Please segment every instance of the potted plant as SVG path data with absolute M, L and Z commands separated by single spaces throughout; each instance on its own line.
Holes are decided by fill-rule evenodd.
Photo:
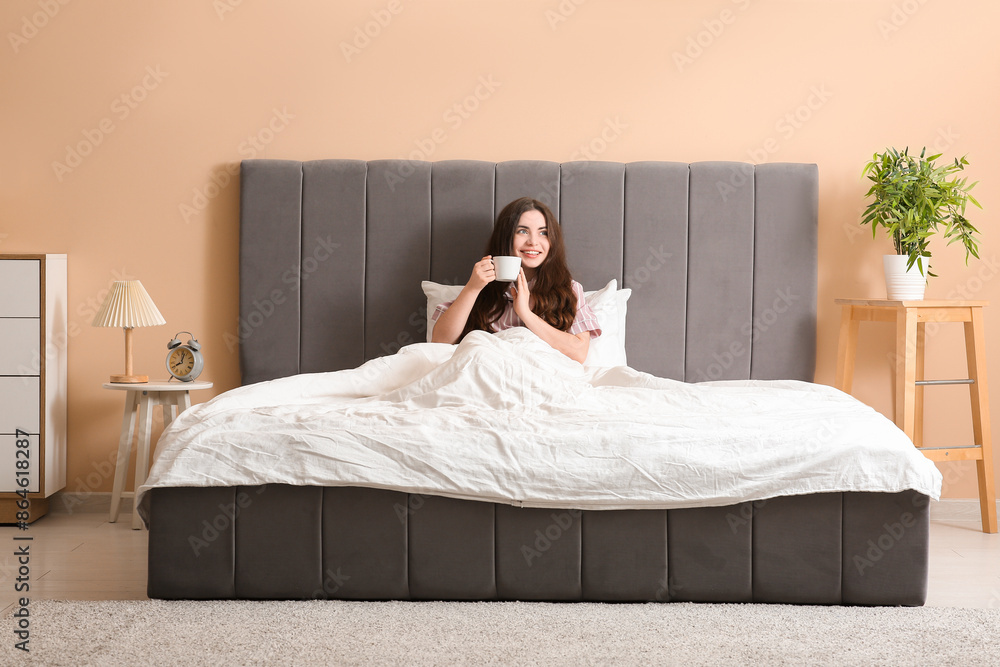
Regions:
M 926 156 L 926 148 L 921 150 L 919 157 L 910 155 L 907 148 L 901 152 L 889 147 L 884 153 L 875 153 L 862 172 L 873 183 L 865 197 L 874 197 L 865 210 L 862 224 L 871 224 L 874 238 L 879 227 L 883 227 L 893 240 L 896 255 L 884 255 L 888 299 L 898 300 L 918 300 L 923 298 L 926 276 L 936 276 L 930 271 L 928 242 L 935 233 L 943 232 L 948 245 L 960 240 L 966 251 L 966 264 L 970 255 L 978 258 L 978 231 L 964 215 L 968 201 L 982 209 L 970 192 L 976 184 L 959 175 L 968 163 L 964 156 L 942 166 L 934 164 L 941 154 Z

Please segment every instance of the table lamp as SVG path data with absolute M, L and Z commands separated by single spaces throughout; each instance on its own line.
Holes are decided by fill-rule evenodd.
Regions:
M 132 350 L 132 329 L 138 327 L 164 325 L 165 321 L 139 280 L 115 281 L 93 321 L 91 326 L 110 327 L 123 327 L 125 335 L 125 373 L 121 375 L 110 375 L 110 383 L 148 383 L 148 375 L 133 375 Z

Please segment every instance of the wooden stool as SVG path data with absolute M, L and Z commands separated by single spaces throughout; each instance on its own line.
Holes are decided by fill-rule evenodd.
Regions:
M 997 533 L 997 522 L 991 444 L 989 407 L 986 372 L 985 339 L 982 310 L 988 301 L 929 300 L 925 301 L 904 301 L 836 299 L 842 311 L 835 387 L 850 394 L 853 379 L 858 330 L 860 321 L 896 322 L 895 423 L 930 460 L 937 461 L 976 460 L 977 466 L 983 532 Z M 968 384 L 970 388 L 974 444 L 965 446 L 923 447 L 923 387 L 948 384 Z M 926 322 L 964 322 L 966 350 L 969 378 L 957 380 L 927 380 L 923 378 L 925 327 Z
M 165 380 L 131 384 L 107 383 L 101 385 L 106 389 L 127 391 L 112 494 L 109 522 L 116 523 L 122 498 L 135 495 L 124 491 L 125 481 L 133 438 L 138 428 L 137 456 L 134 487 L 137 491 L 145 482 L 150 462 L 151 449 L 152 409 L 158 405 L 162 407 L 164 429 L 168 426 L 177 415 L 191 405 L 189 391 L 210 388 L 214 385 L 210 382 L 199 381 L 187 382 L 169 382 Z M 133 505 L 132 528 L 138 530 L 143 526 L 137 508 Z

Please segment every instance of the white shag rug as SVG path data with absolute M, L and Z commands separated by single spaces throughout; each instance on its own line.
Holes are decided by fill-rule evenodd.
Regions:
M 644 604 L 461 602 L 233 601 L 31 601 L 29 655 L 15 648 L 15 619 L 9 611 L 2 620 L 0 663 L 7 665 L 338 665 L 797 665 L 952 665 L 964 667 L 1000 664 L 1000 609 L 876 608 L 733 604 Z

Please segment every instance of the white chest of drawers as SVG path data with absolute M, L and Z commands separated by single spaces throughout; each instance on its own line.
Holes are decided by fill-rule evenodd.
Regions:
M 0 523 L 16 522 L 18 476 L 28 477 L 29 522 L 47 513 L 49 496 L 65 486 L 66 474 L 67 271 L 66 255 L 0 254 Z M 28 440 L 27 455 L 17 446 L 18 430 Z

